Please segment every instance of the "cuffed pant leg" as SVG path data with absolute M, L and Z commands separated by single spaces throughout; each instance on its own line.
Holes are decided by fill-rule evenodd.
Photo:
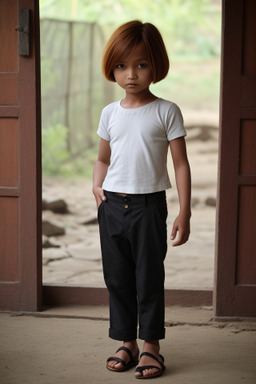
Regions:
M 110 326 L 109 337 L 118 340 L 134 340 L 137 336 L 137 299 L 139 304 L 139 337 L 144 340 L 159 340 L 165 338 L 164 317 L 164 261 L 167 249 L 167 234 L 166 223 L 167 211 L 165 193 L 123 198 L 107 195 L 107 201 L 102 203 L 99 210 L 99 217 L 104 277 L 110 296 Z
M 129 242 L 123 237 L 123 207 L 109 199 L 101 204 L 99 213 L 100 235 L 102 252 L 103 270 L 105 282 L 109 293 L 110 315 L 110 323 L 109 336 L 115 340 L 126 341 L 137 339 L 137 297 L 136 288 L 135 265 L 131 255 L 131 250 Z
M 133 251 L 136 255 L 136 276 L 139 311 L 139 338 L 143 340 L 159 340 L 165 338 L 165 330 L 164 323 L 165 311 L 164 288 L 165 271 L 164 270 L 164 261 L 167 249 L 167 230 L 166 226 L 167 210 L 165 196 L 156 201 L 149 200 L 144 208 L 138 221 L 138 226 L 134 221 L 133 230 L 131 236 L 131 240 Z

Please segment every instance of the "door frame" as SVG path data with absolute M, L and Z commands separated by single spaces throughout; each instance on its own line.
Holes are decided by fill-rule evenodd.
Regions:
M 192 290 L 174 289 L 166 290 L 166 305 L 181 305 L 192 306 L 211 305 L 214 301 L 214 311 L 216 316 L 256 316 L 255 300 L 256 296 L 256 286 L 236 284 L 237 268 L 237 235 L 240 228 L 239 219 L 240 189 L 245 185 L 256 186 L 256 174 L 249 177 L 237 174 L 239 167 L 241 123 L 244 119 L 256 120 L 256 105 L 246 105 L 248 93 L 250 102 L 254 99 L 256 86 L 255 76 L 248 78 L 241 73 L 241 63 L 244 50 L 243 39 L 246 6 L 253 0 L 223 0 L 222 44 L 221 100 L 219 163 L 216 233 L 216 258 L 214 289 L 214 299 L 212 290 Z M 70 304 L 85 305 L 100 305 L 108 303 L 108 296 L 106 288 L 97 288 L 51 285 L 42 285 L 42 185 L 41 162 L 41 111 L 40 88 L 40 45 L 39 22 L 39 0 L 11 0 L 5 4 L 17 3 L 19 8 L 31 9 L 31 53 L 29 57 L 19 57 L 19 104 L 0 105 L 0 117 L 13 117 L 19 119 L 19 178 L 17 187 L 0 186 L 0 198 L 5 197 L 19 200 L 17 220 L 19 224 L 19 251 L 18 260 L 19 280 L 0 282 L 0 303 L 1 309 L 24 311 L 38 311 L 49 305 L 53 306 Z M 233 140 L 229 142 L 231 133 Z M 252 232 L 252 228 L 247 229 Z
M 0 77 L 2 92 L 0 106 L 0 117 L 3 123 L 3 135 L 7 152 L 14 152 L 18 155 L 9 165 L 11 174 L 18 175 L 12 178 L 2 175 L 0 186 L 0 200 L 5 207 L 1 221 L 4 235 L 2 239 L 0 253 L 1 266 L 3 270 L 0 283 L 0 309 L 8 310 L 36 311 L 41 308 L 42 299 L 42 262 L 41 209 L 42 205 L 41 196 L 42 185 L 41 180 L 41 120 L 40 77 L 40 47 L 39 24 L 39 1 L 27 0 L 3 0 L 1 4 L 3 14 L 5 18 L 3 24 L 5 29 L 1 31 L 4 42 L 3 47 L 5 55 L 2 64 L 2 70 Z M 18 14 L 20 9 L 29 9 L 30 20 L 29 25 L 30 32 L 29 36 L 30 52 L 26 57 L 18 54 L 18 32 L 16 28 L 19 24 Z M 13 128 L 17 143 L 13 144 L 12 140 L 7 140 L 6 129 L 12 124 L 12 120 L 15 121 Z

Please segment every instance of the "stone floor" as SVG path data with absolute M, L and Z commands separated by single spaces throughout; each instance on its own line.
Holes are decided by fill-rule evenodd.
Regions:
M 43 211 L 43 219 L 65 228 L 66 235 L 49 239 L 58 247 L 43 249 L 43 279 L 45 283 L 75 284 L 100 287 L 104 285 L 102 274 L 100 244 L 97 224 L 88 225 L 91 219 L 96 219 L 96 211 L 94 199 L 91 190 L 91 180 L 75 180 L 45 179 L 43 185 L 43 197 L 49 200 L 63 198 L 67 203 L 71 213 L 65 215 L 55 214 L 50 211 Z M 194 141 L 188 142 L 188 152 L 191 166 L 192 180 L 192 200 L 193 204 L 191 224 L 191 235 L 188 243 L 180 247 L 173 248 L 170 241 L 165 263 L 166 271 L 166 287 L 189 288 L 209 288 L 213 287 L 215 228 L 216 207 L 214 203 L 216 199 L 217 167 L 217 141 L 212 139 L 207 141 Z M 168 220 L 168 230 L 170 235 L 172 223 L 178 212 L 178 204 L 172 168 L 169 169 L 174 188 L 168 191 L 167 195 L 169 215 Z

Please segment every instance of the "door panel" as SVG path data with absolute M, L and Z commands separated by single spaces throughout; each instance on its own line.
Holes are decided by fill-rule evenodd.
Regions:
M 0 282 L 7 281 L 15 282 L 19 281 L 19 251 L 18 246 L 19 242 L 18 227 L 18 220 L 19 216 L 18 207 L 18 198 L 1 197 L 0 202 L 0 234 L 1 232 L 0 243 L 1 254 L 0 263 Z M 10 239 L 10 234 L 12 234 L 11 242 Z M 8 255 L 8 257 L 4 257 L 2 256 Z
M 1 40 L 0 51 L 0 191 L 0 309 L 15 310 L 37 310 L 41 304 L 41 268 L 41 154 L 40 97 L 40 70 L 38 1 L 28 0 L 2 0 L 0 4 L 0 36 Z M 29 9 L 31 18 L 30 28 L 31 32 L 30 40 L 31 46 L 31 52 L 29 56 L 23 57 L 18 55 L 18 33 L 16 29 L 19 22 L 18 14 L 20 9 Z
M 237 274 L 236 285 L 252 285 L 256 286 L 256 264 L 255 260 L 256 244 L 255 228 L 256 228 L 256 186 L 244 186 L 240 188 L 239 216 L 238 231 L 237 266 Z
M 256 71 L 256 48 L 255 50 L 256 45 L 255 22 L 256 8 L 256 4 L 254 0 L 248 0 L 250 1 L 245 1 L 244 6 L 244 32 L 243 36 L 244 44 L 244 51 L 242 56 L 243 64 L 243 74 L 248 75 L 255 75 Z
M 217 230 L 216 255 L 216 280 L 214 298 L 216 316 L 241 316 L 245 317 L 256 316 L 256 185 L 256 57 L 255 53 L 256 35 L 256 25 L 255 21 L 256 5 L 255 0 L 223 0 L 222 65 L 221 120 L 219 177 L 218 194 Z
M 18 46 L 17 33 L 15 29 L 18 24 L 18 0 L 4 0 L 0 2 L 0 19 L 1 17 L 0 30 L 1 41 L 0 52 L 0 72 L 18 72 L 18 59 L 17 52 Z
M 18 155 L 19 141 L 18 122 L 18 118 L 0 118 L 0 186 L 18 187 Z
M 256 174 L 256 162 L 255 149 L 256 143 L 256 120 L 248 120 L 244 119 L 246 120 L 242 120 L 241 127 L 241 131 L 240 154 L 240 175 L 247 176 Z
M 18 74 L 14 73 L 7 73 L 1 74 L 0 72 L 0 87 L 1 91 L 0 96 L 0 105 L 7 105 L 5 106 L 12 105 L 18 105 L 18 96 L 19 88 L 18 83 L 19 81 Z

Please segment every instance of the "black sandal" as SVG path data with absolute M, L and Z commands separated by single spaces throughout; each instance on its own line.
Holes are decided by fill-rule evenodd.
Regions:
M 157 366 L 152 365 L 144 366 L 138 366 L 135 371 L 135 373 L 138 372 L 142 375 L 140 376 L 134 376 L 138 379 L 147 379 L 161 376 L 165 370 L 164 359 L 165 358 L 161 355 L 159 355 L 162 361 L 160 361 L 157 357 L 152 354 L 147 352 L 143 352 L 140 356 L 140 358 L 144 356 L 148 356 L 155 360 L 156 361 L 161 365 L 161 369 Z M 147 369 L 157 369 L 158 371 L 150 375 L 146 375 L 146 376 L 143 375 L 143 371 Z
M 106 364 L 106 368 L 111 371 L 120 372 L 122 372 L 138 364 L 138 359 L 134 359 L 134 358 L 131 352 L 127 347 L 123 346 L 116 351 L 116 353 L 120 351 L 121 350 L 125 351 L 129 356 L 130 357 L 130 361 L 127 363 L 123 360 L 121 358 L 115 357 L 109 357 L 107 360 Z M 115 361 L 122 364 L 124 366 L 120 368 L 110 367 L 107 363 L 111 361 Z M 139 353 L 138 354 L 139 356 Z

